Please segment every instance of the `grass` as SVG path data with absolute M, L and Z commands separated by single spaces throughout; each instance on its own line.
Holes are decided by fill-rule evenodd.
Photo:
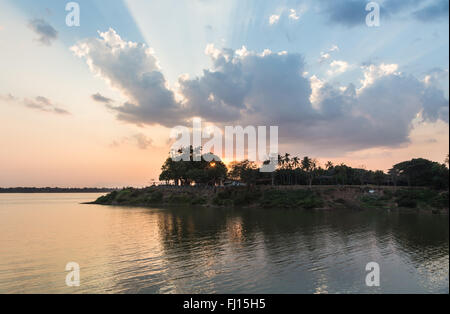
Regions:
M 437 210 L 448 208 L 449 195 L 448 191 L 441 192 L 429 189 L 408 189 L 404 188 L 394 191 L 389 189 L 381 190 L 374 194 L 370 194 L 361 190 L 325 191 L 305 189 L 284 189 L 236 187 L 220 189 L 216 192 L 212 190 L 182 190 L 172 189 L 166 190 L 152 187 L 142 189 L 126 188 L 119 191 L 114 191 L 97 199 L 94 203 L 108 205 L 130 205 L 134 206 L 173 205 L 181 206 L 200 205 L 232 207 L 292 208 L 312 209 L 317 208 L 364 208 L 368 209 L 375 208 L 390 208 L 398 206 L 402 208 L 419 208 Z

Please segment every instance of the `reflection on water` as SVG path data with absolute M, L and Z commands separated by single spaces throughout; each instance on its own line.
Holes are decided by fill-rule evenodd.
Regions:
M 418 293 L 423 292 L 448 293 L 449 241 L 448 216 L 378 211 L 306 211 L 278 209 L 226 209 L 184 208 L 158 209 L 110 207 L 78 204 L 98 197 L 92 194 L 0 194 L 0 293 L 253 293 Z M 76 261 L 81 267 L 81 287 L 65 287 L 65 264 Z M 381 287 L 365 287 L 366 264 L 372 261 L 379 263 L 381 270 Z

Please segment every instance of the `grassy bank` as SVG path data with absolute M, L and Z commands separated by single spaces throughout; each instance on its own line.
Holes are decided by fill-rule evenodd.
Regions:
M 285 208 L 320 209 L 338 209 L 342 208 L 361 209 L 389 209 L 404 208 L 425 210 L 436 213 L 443 212 L 448 212 L 448 203 L 449 195 L 448 191 L 439 191 L 423 188 L 410 189 L 406 188 L 348 186 L 344 187 L 330 186 L 315 186 L 310 189 L 303 186 L 272 187 L 262 186 L 249 188 L 245 187 L 219 188 L 171 187 L 150 187 L 142 189 L 128 188 L 112 192 L 97 199 L 93 204 L 112 205 L 143 206 L 160 206 L 164 205 L 187 206 L 238 207 Z

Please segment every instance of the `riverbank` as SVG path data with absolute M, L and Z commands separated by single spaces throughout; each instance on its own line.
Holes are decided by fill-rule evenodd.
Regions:
M 128 188 L 112 192 L 99 198 L 90 204 L 133 206 L 161 206 L 165 205 L 184 206 L 229 207 L 293 208 L 310 209 L 334 209 L 347 208 L 360 210 L 373 208 L 388 209 L 404 208 L 425 210 L 435 213 L 448 213 L 448 203 L 449 195 L 448 191 L 437 191 L 425 188 L 350 186 L 314 186 L 310 188 L 303 186 L 270 186 L 213 188 L 157 186 L 140 189 Z

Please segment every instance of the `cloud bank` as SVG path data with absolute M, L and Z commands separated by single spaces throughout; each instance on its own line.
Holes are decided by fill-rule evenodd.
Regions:
M 363 74 L 361 81 L 344 87 L 333 85 L 314 76 L 305 77 L 305 65 L 302 55 L 284 52 L 276 53 L 266 50 L 260 54 L 243 48 L 238 50 L 218 49 L 211 45 L 206 48 L 206 53 L 211 59 L 212 67 L 204 70 L 201 76 L 193 78 L 181 76 L 175 90 L 169 87 L 152 50 L 142 44 L 124 41 L 114 30 L 110 29 L 98 38 L 82 41 L 71 49 L 76 55 L 85 59 L 91 70 L 127 96 L 130 100 L 119 106 L 108 105 L 117 115 L 118 119 L 140 125 L 151 125 L 158 124 L 168 127 L 187 124 L 188 119 L 197 116 L 219 125 L 277 125 L 280 129 L 280 142 L 295 143 L 343 151 L 377 147 L 397 146 L 408 142 L 413 122 L 442 120 L 448 123 L 448 101 L 441 90 L 429 82 L 399 72 L 396 65 L 390 64 L 368 65 L 361 69 Z M 330 65 L 332 70 L 344 71 L 345 63 Z

